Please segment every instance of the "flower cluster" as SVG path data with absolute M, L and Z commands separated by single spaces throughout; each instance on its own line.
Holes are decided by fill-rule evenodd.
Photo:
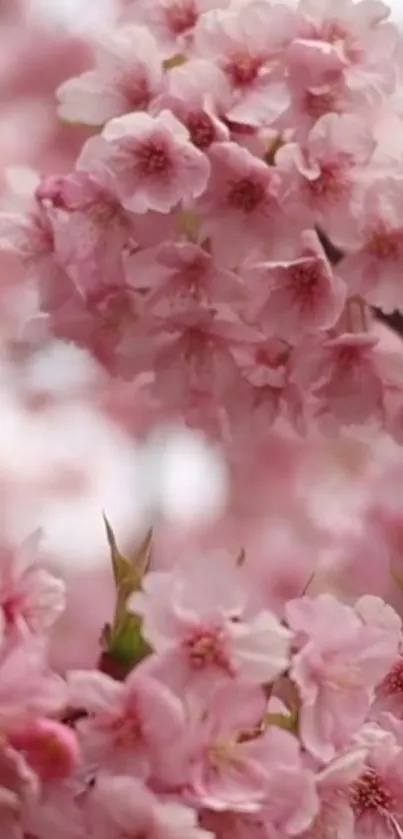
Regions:
M 51 669 L 54 627 L 64 607 L 64 585 L 47 570 L 36 534 L 16 553 L 3 556 L 0 595 L 1 616 L 0 687 L 1 748 L 0 825 L 4 837 L 48 839 L 56 834 L 67 839 L 121 839 L 143 837 L 223 838 L 229 835 L 313 839 L 317 836 L 401 837 L 399 823 L 403 817 L 403 755 L 402 624 L 396 612 L 378 597 L 366 595 L 348 607 L 329 594 L 310 595 L 308 591 L 285 604 L 283 615 L 277 614 L 262 599 L 259 584 L 244 554 L 237 559 L 225 553 L 174 562 L 170 571 L 154 571 L 150 565 L 152 538 L 150 533 L 130 562 L 120 554 L 108 523 L 116 590 L 116 611 L 103 631 L 97 670 L 70 670 L 62 676 Z
M 383 3 L 343 1 L 336 8 L 333 0 L 302 0 L 296 5 L 266 0 L 164 0 L 123 3 L 115 27 L 96 37 L 92 68 L 58 87 L 59 113 L 62 120 L 88 124 L 93 132 L 79 154 L 74 171 L 40 179 L 28 215 L 3 214 L 0 223 L 2 249 L 19 254 L 28 276 L 36 282 L 50 334 L 86 347 L 115 376 L 136 382 L 158 415 L 200 428 L 228 444 L 264 436 L 274 422 L 283 421 L 299 432 L 317 425 L 328 430 L 372 424 L 401 439 L 402 379 L 384 359 L 371 329 L 372 305 L 389 312 L 403 305 L 400 277 L 403 264 L 402 183 L 402 40 Z
M 151 529 L 132 557 L 121 554 L 107 519 L 106 535 L 112 558 L 113 603 L 106 621 L 93 618 L 100 636 L 94 660 L 77 665 L 87 640 L 78 613 L 96 611 L 96 587 L 73 603 L 69 574 L 58 575 L 36 532 L 18 550 L 4 538 L 17 519 L 12 503 L 0 502 L 0 835 L 8 839 L 340 839 L 403 838 L 403 646 L 400 602 L 390 605 L 390 584 L 403 579 L 393 560 L 401 558 L 401 512 L 391 502 L 402 482 L 403 372 L 401 349 L 385 349 L 372 313 L 403 309 L 403 37 L 382 0 L 118 0 L 114 25 L 87 36 L 77 75 L 56 85 L 60 132 L 71 131 L 81 147 L 74 165 L 56 153 L 54 174 L 48 160 L 11 201 L 0 201 L 0 347 L 25 375 L 34 354 L 52 339 L 81 348 L 95 363 L 102 385 L 90 397 L 103 415 L 125 426 L 117 445 L 123 462 L 126 440 L 147 443 L 162 426 L 188 426 L 204 436 L 228 467 L 228 503 L 216 530 L 166 524 L 161 497 L 144 518 Z M 326 524 L 322 482 L 315 497 L 312 465 L 303 457 L 310 445 L 331 472 L 329 452 L 360 462 L 360 513 L 365 535 Z M 61 486 L 69 497 L 80 497 L 82 473 L 73 459 L 84 459 L 94 471 L 105 440 L 96 423 L 66 461 L 49 431 L 48 449 L 56 452 L 55 477 L 42 451 L 24 473 L 25 505 L 32 505 L 32 485 L 56 500 Z M 32 423 L 20 427 L 36 431 L 28 459 L 63 407 L 65 442 L 93 421 L 66 388 L 52 394 L 18 381 Z M 367 453 L 347 448 L 353 439 L 382 441 L 386 481 L 369 473 Z M 1 446 L 0 478 L 7 501 L 21 490 Z M 331 553 L 341 553 L 349 597 L 342 597 L 331 568 Z M 29 301 L 28 314 L 9 314 L 3 289 Z M 60 652 L 75 622 L 82 634 L 67 664 Z M 119 504 L 127 506 L 128 480 L 122 467 Z M 100 469 L 92 482 L 108 482 L 110 471 Z M 10 380 L 6 409 L 18 387 Z M 209 491 L 218 511 L 220 488 Z

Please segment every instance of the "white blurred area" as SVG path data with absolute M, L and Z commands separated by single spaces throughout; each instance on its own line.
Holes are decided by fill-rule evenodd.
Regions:
M 47 22 L 51 25 L 63 26 L 75 34 L 82 34 L 86 33 L 95 34 L 98 29 L 106 28 L 114 23 L 116 12 L 116 0 L 30 0 L 30 15 Z
M 115 18 L 115 0 L 67 0 L 31 0 L 33 14 L 38 14 L 42 17 L 59 25 L 63 25 L 76 32 L 94 32 L 95 29 L 109 26 Z M 386 5 L 390 6 L 392 14 L 394 20 L 403 22 L 403 0 L 386 0 Z M 336 9 L 340 0 L 333 0 Z
M 388 4 L 391 8 L 392 14 L 393 19 L 399 22 L 403 22 L 403 4 L 402 0 L 389 0 Z M 334 1 L 337 2 L 337 0 Z
M 180 428 L 165 428 L 141 445 L 135 441 L 99 409 L 93 397 L 105 376 L 85 352 L 61 343 L 54 343 L 20 368 L 7 370 L 7 362 L 0 363 L 0 412 L 2 419 L 2 432 L 0 436 L 0 483 L 3 487 L 4 527 L 9 538 L 16 543 L 38 526 L 43 527 L 46 546 L 54 560 L 74 570 L 97 567 L 108 555 L 102 514 L 106 513 L 122 545 L 141 538 L 157 516 L 179 525 L 212 518 L 222 512 L 227 496 L 227 474 L 221 457 L 197 435 Z

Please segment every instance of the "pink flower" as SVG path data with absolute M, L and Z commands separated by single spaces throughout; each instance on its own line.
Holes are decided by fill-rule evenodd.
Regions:
M 149 292 L 145 301 L 145 311 L 151 311 L 157 316 L 166 318 L 194 309 L 195 305 L 206 306 L 216 303 L 232 304 L 237 300 L 243 300 L 246 296 L 240 280 L 236 274 L 217 265 L 211 254 L 200 246 L 189 242 L 174 242 L 163 244 L 148 256 L 147 265 L 133 257 L 130 266 L 130 275 L 140 284 L 143 289 L 148 288 Z
M 375 148 L 375 141 L 367 123 L 355 115 L 328 114 L 319 119 L 310 132 L 305 145 L 301 148 L 294 144 L 286 145 L 278 152 L 277 160 L 280 168 L 288 169 L 294 185 L 289 188 L 299 191 L 299 199 L 302 204 L 301 210 L 306 216 L 306 204 L 310 209 L 315 223 L 319 225 L 335 243 L 341 243 L 349 228 L 351 213 L 350 207 L 356 178 L 368 163 Z
M 88 141 L 78 161 L 78 168 L 108 178 L 111 186 L 126 210 L 142 214 L 150 210 L 167 213 L 181 203 L 187 204 L 201 195 L 206 186 L 210 168 L 207 158 L 191 144 L 187 129 L 168 111 L 163 111 L 156 118 L 143 113 L 133 113 L 110 121 L 105 127 L 101 136 Z
M 248 614 L 248 593 L 241 570 L 230 559 L 218 555 L 214 571 L 206 574 L 206 559 L 197 557 L 186 563 L 175 566 L 171 573 L 151 572 L 145 577 L 143 592 L 133 595 L 130 604 L 132 610 L 143 617 L 145 635 L 158 654 L 154 664 L 157 674 L 161 668 L 165 679 L 180 691 L 184 688 L 203 689 L 220 681 L 236 678 L 248 684 L 261 684 L 273 680 L 285 670 L 288 660 L 289 633 L 271 612 L 263 610 L 255 614 Z
M 199 207 L 204 216 L 203 233 L 212 238 L 215 254 L 230 267 L 238 265 L 241 260 L 256 253 L 258 257 L 263 253 L 269 244 L 278 246 L 278 242 L 286 234 L 285 217 L 280 196 L 281 178 L 277 171 L 237 144 L 223 142 L 210 147 L 209 158 L 211 165 L 211 175 L 207 190 L 199 202 Z M 267 243 L 267 232 L 269 228 L 271 232 L 271 241 Z
M 123 839 L 129 836 L 142 836 L 146 839 L 210 839 L 213 835 L 198 826 L 196 811 L 177 802 L 158 798 L 136 778 L 116 775 L 99 774 L 87 807 L 88 820 L 93 836 L 97 839 Z
M 0 719 L 5 727 L 12 727 L 15 723 L 20 724 L 24 718 L 43 716 L 58 713 L 64 708 L 66 699 L 66 687 L 64 681 L 50 671 L 46 659 L 47 649 L 42 639 L 30 636 L 26 641 L 13 646 L 9 649 L 3 647 L 0 659 Z
M 192 306 L 185 310 L 172 313 L 166 317 L 156 319 L 154 327 L 154 346 L 151 365 L 155 374 L 155 389 L 158 395 L 162 396 L 167 404 L 180 405 L 192 394 L 199 395 L 203 398 L 212 396 L 222 404 L 222 400 L 236 385 L 240 376 L 234 354 L 239 350 L 249 350 L 261 341 L 260 335 L 255 328 L 249 327 L 229 311 L 228 315 L 225 306 L 205 309 L 197 305 L 196 301 L 192 301 Z
M 59 229 L 56 216 L 37 201 L 28 214 L 23 214 L 4 212 L 0 213 L 0 250 L 16 255 L 20 260 L 24 270 L 24 276 L 28 282 L 35 281 L 38 285 L 41 295 L 41 301 L 45 307 L 50 304 L 57 305 L 64 300 L 66 295 L 65 270 L 58 257 L 58 234 Z
M 379 626 L 376 619 L 365 623 L 357 611 L 340 603 L 330 595 L 324 594 L 313 599 L 306 597 L 290 602 L 285 609 L 290 628 L 295 631 L 295 641 L 298 648 L 291 667 L 291 675 L 298 687 L 301 698 L 301 737 L 306 747 L 313 755 L 325 761 L 331 759 L 337 750 L 342 749 L 363 723 L 370 707 L 376 686 L 382 681 L 395 657 L 399 644 L 400 628 Z
M 194 720 L 194 733 L 190 732 L 189 777 L 190 788 L 198 804 L 219 812 L 227 810 L 234 812 L 252 813 L 260 811 L 270 792 L 268 781 L 271 757 L 270 736 L 266 737 L 262 723 L 267 703 L 263 691 L 256 687 L 223 685 L 210 697 L 207 709 L 202 706 L 199 719 Z
M 355 817 L 354 836 L 363 839 L 369 835 L 387 839 L 396 835 L 395 825 L 399 826 L 403 817 L 403 755 L 401 738 L 396 735 L 397 731 L 392 718 L 389 725 L 385 714 L 384 728 L 369 724 L 362 729 L 357 738 L 358 744 L 368 749 L 368 755 L 362 773 L 350 788 L 350 801 Z
M 98 672 L 74 671 L 69 674 L 68 682 L 69 702 L 71 707 L 85 711 L 88 716 L 78 724 L 84 754 L 89 765 L 96 765 L 112 771 L 126 771 L 146 778 L 153 772 L 158 774 L 159 760 L 183 733 L 184 717 L 181 702 L 166 686 L 147 675 L 140 666 L 128 676 L 124 683 L 117 682 L 108 676 Z
M 294 836 L 299 835 L 309 828 L 317 815 L 319 803 L 314 774 L 310 768 L 304 763 L 304 759 L 300 744 L 295 736 L 274 726 L 270 726 L 265 735 L 265 746 L 270 757 L 267 767 L 268 775 L 267 798 L 263 813 L 264 821 L 272 826 L 281 835 Z
M 69 79 L 60 86 L 57 93 L 59 101 L 59 113 L 62 118 L 91 125 L 102 125 L 111 119 L 132 111 L 146 111 L 151 102 L 160 91 L 162 83 L 162 62 L 159 49 L 152 35 L 146 28 L 128 25 L 117 28 L 102 37 L 97 45 L 95 58 L 96 68 L 75 78 Z
M 322 64 L 323 71 L 333 68 L 333 78 L 317 77 L 317 87 L 321 83 L 333 81 L 338 82 L 340 78 L 350 94 L 355 108 L 361 100 L 370 101 L 374 96 L 388 92 L 393 88 L 393 76 L 392 61 L 398 33 L 396 27 L 386 21 L 390 13 L 389 7 L 382 2 L 365 2 L 357 4 L 352 0 L 346 0 L 336 7 L 331 0 L 302 0 L 300 5 L 302 44 L 307 51 L 305 55 L 306 61 L 318 65 Z M 293 47 L 297 53 L 301 42 L 297 39 Z M 339 60 L 339 71 L 337 74 L 337 60 Z
M 316 775 L 316 788 L 319 801 L 319 811 L 309 829 L 302 834 L 303 839 L 317 839 L 318 835 L 332 836 L 338 839 L 355 839 L 355 820 L 350 797 L 350 790 L 360 777 L 364 769 L 367 749 L 363 746 L 351 749 L 337 756 Z
M 114 194 L 108 188 L 97 182 L 84 172 L 75 172 L 65 177 L 49 178 L 44 180 L 37 189 L 37 196 L 40 201 L 63 212 L 63 235 L 57 243 L 57 253 L 76 284 L 85 292 L 89 285 L 99 284 L 100 279 L 110 281 L 111 275 L 116 279 L 123 274 L 122 260 L 124 249 L 134 244 L 134 217 L 124 209 Z
M 320 343 L 314 340 L 312 344 L 302 344 L 297 348 L 293 361 L 293 379 L 301 387 L 310 387 L 319 401 L 318 415 L 346 425 L 358 425 L 374 421 L 378 424 L 384 421 L 383 398 L 384 394 L 383 381 L 377 365 L 375 349 L 379 339 L 366 332 L 340 335 L 339 337 Z
M 218 68 L 203 60 L 192 59 L 182 66 L 175 67 L 170 71 L 166 81 L 166 89 L 156 102 L 154 108 L 169 108 L 172 112 L 188 129 L 193 144 L 202 151 L 206 151 L 215 141 L 225 141 L 229 139 L 229 130 L 220 118 L 224 115 L 231 97 L 230 89 L 225 76 Z
M 341 315 L 346 295 L 344 283 L 334 274 L 316 234 L 312 231 L 306 231 L 302 236 L 300 253 L 295 259 L 288 261 L 259 263 L 243 273 L 246 283 L 257 288 L 248 313 L 248 319 L 258 320 L 265 334 L 275 335 L 293 344 L 297 343 L 304 334 L 312 334 L 329 328 L 335 324 Z
M 49 323 L 52 333 L 60 339 L 75 342 L 78 346 L 87 347 L 98 361 L 114 375 L 125 378 L 130 377 L 148 367 L 150 356 L 150 340 L 148 336 L 149 322 L 141 320 L 144 310 L 143 301 L 138 292 L 126 282 L 103 282 L 103 277 L 98 274 L 84 272 L 79 274 L 81 289 L 73 289 L 70 299 L 52 314 Z
M 403 180 L 400 175 L 387 175 L 376 177 L 364 185 L 359 194 L 357 207 L 350 221 L 350 229 L 341 243 L 348 253 L 340 266 L 340 274 L 346 282 L 351 293 L 361 294 L 371 303 L 389 312 L 402 306 L 401 277 L 403 262 L 403 223 L 402 219 L 403 207 L 402 192 Z
M 287 86 L 272 59 L 291 41 L 295 28 L 295 14 L 283 3 L 272 5 L 257 0 L 219 11 L 211 12 L 200 20 L 195 33 L 195 50 L 196 54 L 217 64 L 225 73 L 233 91 L 233 100 L 226 112 L 227 118 L 235 123 L 257 126 L 272 124 L 289 106 L 289 94 Z
M 40 561 L 39 548 L 40 534 L 34 533 L 21 546 L 17 552 L 9 550 L 4 551 L 1 564 L 0 577 L 0 606 L 2 610 L 5 626 L 11 629 L 16 628 L 23 633 L 28 628 L 31 632 L 39 634 L 48 632 L 64 610 L 65 604 L 65 584 L 48 571 Z
M 134 19 L 143 23 L 152 31 L 164 55 L 168 59 L 189 51 L 192 47 L 195 30 L 199 21 L 203 19 L 205 13 L 212 9 L 224 7 L 228 5 L 229 0 L 135 0 L 134 9 L 130 9 L 130 0 L 126 0 L 129 5 L 128 19 Z

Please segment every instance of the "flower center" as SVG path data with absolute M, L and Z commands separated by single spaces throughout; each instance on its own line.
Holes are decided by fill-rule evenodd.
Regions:
M 138 715 L 135 710 L 129 709 L 123 715 L 115 720 L 114 721 L 111 727 L 114 735 L 114 742 L 116 747 L 121 747 L 134 746 L 141 742 L 143 735 L 142 727 Z
M 383 693 L 387 693 L 389 695 L 399 694 L 403 695 L 403 656 L 396 663 L 385 679 L 382 685 L 382 689 Z
M 380 259 L 385 259 L 396 260 L 399 256 L 399 239 L 397 233 L 392 231 L 390 232 L 380 225 L 373 230 L 366 249 L 369 254 Z
M 200 149 L 206 149 L 211 145 L 215 138 L 215 131 L 213 123 L 210 117 L 203 111 L 191 112 L 186 121 L 186 125 L 189 131 L 191 139 L 194 145 Z
M 254 212 L 263 202 L 265 195 L 265 188 L 263 184 L 249 177 L 243 177 L 231 184 L 227 195 L 227 201 L 234 209 L 239 210 L 247 214 Z
M 209 755 L 212 768 L 218 770 L 223 767 L 236 763 L 236 758 L 237 744 L 235 740 L 222 740 L 215 743 L 214 745 L 210 750 Z
M 393 798 L 389 792 L 385 787 L 382 779 L 374 769 L 368 769 L 364 773 L 352 787 L 351 794 L 351 802 L 354 810 L 359 816 L 372 810 L 384 813 L 393 808 Z
M 224 648 L 224 641 L 223 634 L 220 630 L 200 628 L 192 632 L 184 641 L 183 646 L 186 652 L 189 663 L 192 669 L 199 670 L 209 666 L 214 666 L 229 673 L 231 669 L 228 657 Z
M 174 35 L 180 35 L 190 29 L 194 28 L 198 19 L 198 12 L 195 3 L 191 0 L 185 0 L 185 2 L 177 2 L 172 4 L 166 11 L 166 18 L 168 26 Z
M 245 87 L 250 85 L 256 80 L 262 63 L 260 58 L 251 55 L 247 53 L 241 53 L 234 56 L 228 64 L 226 68 L 226 72 L 233 84 L 239 87 Z
M 305 109 L 307 114 L 315 119 L 319 119 L 320 117 L 332 112 L 336 112 L 340 110 L 335 92 L 333 91 L 329 91 L 319 94 L 315 94 L 310 91 L 307 91 L 305 97 Z
M 141 145 L 136 151 L 137 168 L 140 174 L 145 177 L 154 177 L 169 174 L 172 168 L 172 161 L 164 144 L 153 140 L 148 140 Z
M 127 101 L 133 110 L 146 110 L 150 102 L 150 92 L 148 82 L 146 78 L 139 78 L 135 80 L 130 77 L 124 77 L 121 79 L 120 86 L 122 91 Z
M 290 270 L 290 277 L 293 285 L 297 291 L 310 292 L 314 290 L 318 284 L 319 276 L 318 267 L 316 263 L 310 262 L 306 262 L 306 263 L 294 266 Z
M 311 181 L 307 185 L 309 190 L 314 198 L 323 199 L 332 202 L 338 202 L 348 191 L 349 184 L 346 177 L 345 168 L 342 164 L 338 162 L 332 163 L 322 163 L 319 177 Z

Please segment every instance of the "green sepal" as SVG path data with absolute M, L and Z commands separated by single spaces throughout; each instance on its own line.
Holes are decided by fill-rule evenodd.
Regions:
M 127 610 L 127 601 L 133 593 L 141 589 L 142 580 L 148 569 L 151 555 L 152 531 L 150 530 L 132 558 L 128 559 L 121 554 L 117 545 L 114 533 L 108 521 L 104 515 L 107 538 L 110 549 L 113 573 L 116 591 L 116 603 L 113 623 L 105 625 L 100 640 L 102 651 L 100 666 L 103 671 L 112 674 L 116 671 L 127 673 L 153 651 L 142 635 L 142 621 L 140 617 Z

